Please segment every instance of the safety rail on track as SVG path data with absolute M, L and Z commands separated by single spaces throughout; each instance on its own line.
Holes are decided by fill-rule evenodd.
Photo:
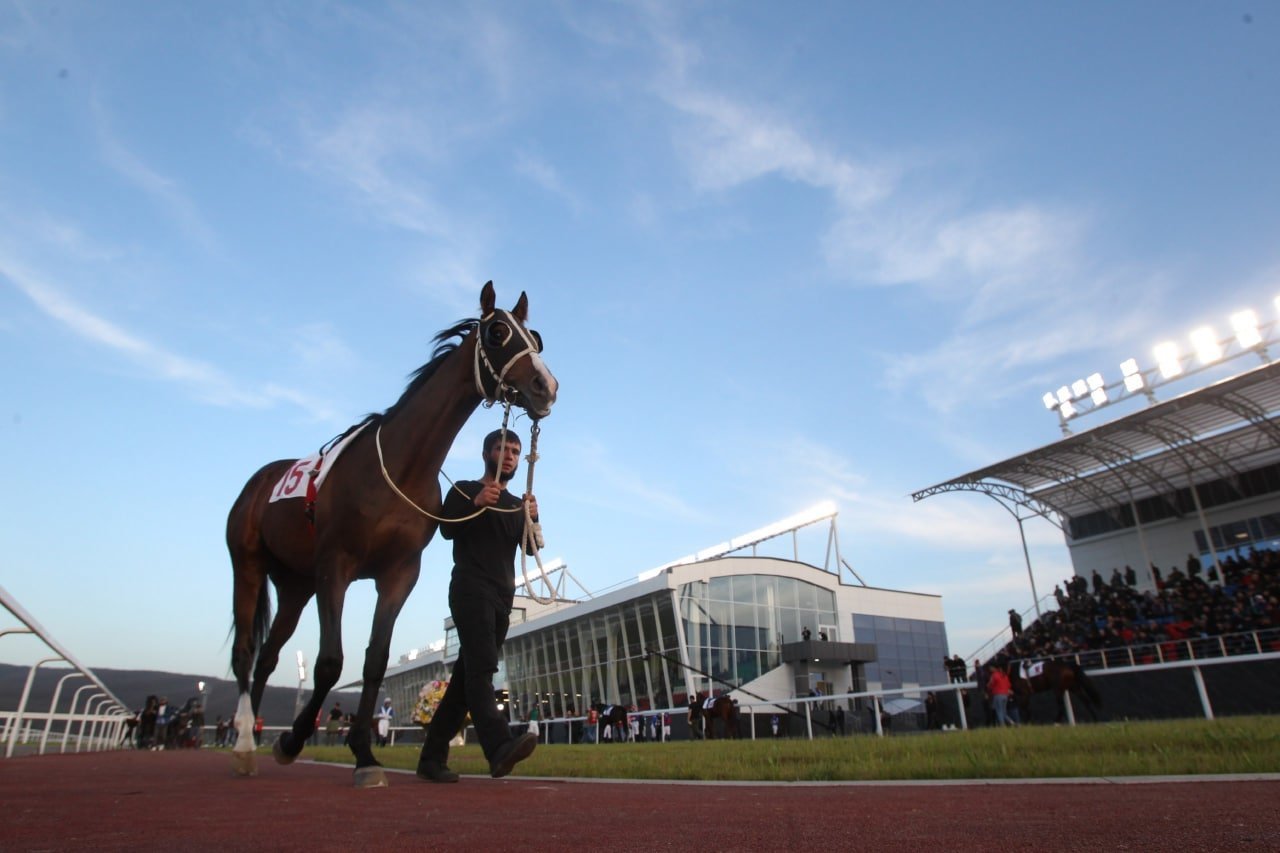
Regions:
M 1280 659 L 1280 628 L 1234 634 L 1182 639 L 1035 658 L 1040 661 L 1061 660 L 1076 662 L 1094 677 L 1158 671 L 1189 670 L 1194 680 L 1204 718 L 1215 719 L 1212 702 L 1201 672 L 1202 667 Z M 972 680 L 935 685 L 876 690 L 827 696 L 793 697 L 755 701 L 739 701 L 740 713 L 761 715 L 791 714 L 804 719 L 804 734 L 812 740 L 816 727 L 820 731 L 830 729 L 830 720 L 816 720 L 816 713 L 833 711 L 838 705 L 848 709 L 859 703 L 864 709 L 875 708 L 873 725 L 863 726 L 863 720 L 850 721 L 851 730 L 883 735 L 886 711 L 890 717 L 903 712 L 925 715 L 924 699 L 931 691 L 959 729 L 968 729 L 968 709 L 961 692 L 978 687 Z M 586 716 L 546 718 L 539 728 L 549 733 L 553 727 L 585 722 Z M 681 707 L 628 712 L 643 718 L 667 713 L 684 715 L 688 708 Z M 1074 709 L 1067 694 L 1066 709 L 1069 724 L 1075 725 Z M 751 737 L 756 738 L 756 725 L 751 725 Z
M 1038 661 L 1059 660 L 1077 663 L 1092 677 L 1159 671 L 1191 670 L 1205 719 L 1215 719 L 1211 700 L 1201 672 L 1201 667 L 1257 661 L 1280 660 L 1280 628 L 1234 634 L 1181 639 L 1034 658 Z M 861 719 L 849 721 L 848 728 L 854 732 L 885 735 L 885 719 L 904 713 L 925 716 L 925 697 L 932 692 L 938 700 L 940 714 L 944 711 L 958 729 L 969 729 L 967 704 L 962 692 L 978 687 L 974 681 L 966 681 L 820 696 L 794 697 L 739 702 L 740 713 L 756 716 L 791 715 L 803 720 L 803 733 L 809 740 L 831 727 L 829 715 L 837 707 L 875 709 L 873 725 L 864 725 Z M 544 743 L 562 743 L 558 736 L 576 725 L 585 730 L 588 717 L 581 715 L 541 719 L 538 731 Z M 391 726 L 389 744 L 420 742 L 422 726 Z M 628 711 L 628 723 L 633 716 L 646 720 L 667 714 L 684 718 L 687 706 Z M 599 744 L 608 742 L 598 724 L 595 734 L 582 741 Z M 263 743 L 269 743 L 271 734 L 288 730 L 288 726 L 266 726 Z M 1076 724 L 1070 694 L 1065 695 L 1068 723 Z M 205 725 L 204 743 L 213 744 L 214 727 Z M 322 729 L 315 734 L 313 743 L 328 743 L 328 736 Z M 752 740 L 757 737 L 757 726 L 750 725 Z M 342 744 L 345 728 L 333 740 Z M 666 740 L 659 724 L 657 740 Z M 817 719 L 822 712 L 828 714 L 828 720 Z
M 15 635 L 33 635 L 48 649 L 49 655 L 41 658 L 30 669 L 17 708 L 13 710 L 0 710 L 4 723 L 2 736 L 5 758 L 12 757 L 21 744 L 26 751 L 44 754 L 49 747 L 51 734 L 60 735 L 58 752 L 66 752 L 69 742 L 74 742 L 74 752 L 113 749 L 120 745 L 126 720 L 131 715 L 128 707 L 113 694 L 92 670 L 82 664 L 17 603 L 4 588 L 0 586 L 0 603 L 22 626 L 0 629 L 0 638 Z M 72 669 L 57 682 L 48 712 L 29 712 L 27 706 L 37 673 L 43 665 L 58 663 L 69 665 Z M 88 683 L 77 687 L 67 711 L 59 713 L 58 706 L 64 684 L 74 678 L 84 678 Z M 92 691 L 81 706 L 80 697 L 86 691 Z M 56 723 L 61 723 L 60 731 L 54 732 Z

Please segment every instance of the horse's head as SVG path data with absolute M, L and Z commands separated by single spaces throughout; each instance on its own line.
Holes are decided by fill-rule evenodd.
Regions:
M 522 407 L 536 420 L 548 415 L 556 399 L 558 383 L 541 358 L 542 340 L 537 332 L 526 328 L 528 297 L 522 292 L 516 305 L 509 311 L 497 309 L 494 287 L 491 280 L 484 285 L 481 295 L 481 317 L 477 333 L 476 352 L 476 379 L 482 394 L 488 400 L 504 399 Z

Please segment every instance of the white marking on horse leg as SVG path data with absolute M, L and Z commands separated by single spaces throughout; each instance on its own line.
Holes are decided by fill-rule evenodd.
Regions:
M 253 752 L 256 747 L 253 731 L 255 719 L 253 714 L 251 701 L 249 693 L 241 693 L 234 719 L 237 735 L 237 739 L 233 748 L 233 752 Z

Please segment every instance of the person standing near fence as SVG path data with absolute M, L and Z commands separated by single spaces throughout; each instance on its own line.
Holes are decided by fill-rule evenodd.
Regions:
M 377 742 L 380 747 L 386 747 L 389 743 L 391 726 L 394 718 L 394 709 L 390 697 L 385 697 L 382 706 L 375 715 Z
M 1007 708 L 1009 697 L 1012 692 L 1011 683 L 1004 666 L 997 662 L 990 667 L 991 672 L 987 686 L 992 702 L 997 724 L 1003 726 L 1011 726 L 1015 723 L 1008 717 Z

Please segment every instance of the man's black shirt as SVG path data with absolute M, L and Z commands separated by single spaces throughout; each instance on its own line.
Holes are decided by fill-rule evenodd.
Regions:
M 467 521 L 441 523 L 439 529 L 444 538 L 453 541 L 454 567 L 452 573 L 451 594 L 479 595 L 508 609 L 512 606 L 514 594 L 514 563 L 516 550 L 521 543 L 524 529 L 524 513 L 521 508 L 522 501 L 505 489 L 500 494 L 496 509 L 517 511 L 494 511 L 490 509 Z M 480 510 L 472 502 L 484 485 L 476 481 L 459 481 L 448 491 L 441 514 L 446 518 L 463 518 Z

